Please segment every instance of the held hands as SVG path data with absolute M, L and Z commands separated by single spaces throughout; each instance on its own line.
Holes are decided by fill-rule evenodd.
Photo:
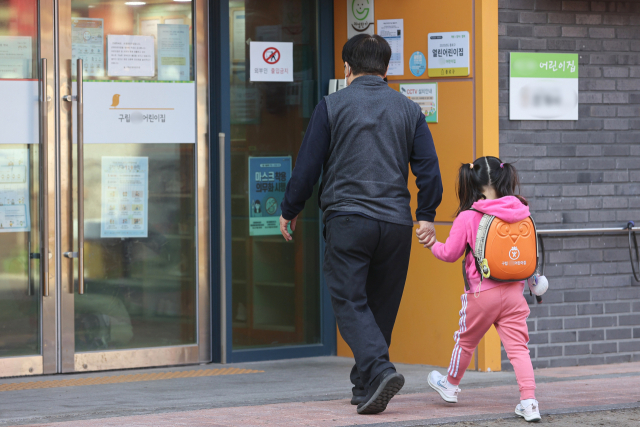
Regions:
M 292 240 L 292 236 L 291 235 L 288 231 L 288 224 L 291 223 L 290 226 L 292 232 L 295 231 L 297 219 L 297 216 L 291 220 L 287 220 L 280 216 L 280 230 L 282 234 L 286 241 L 290 241 Z
M 416 232 L 420 244 L 429 249 L 436 243 L 436 236 L 435 227 L 433 222 L 423 221 L 419 221 L 419 226 Z

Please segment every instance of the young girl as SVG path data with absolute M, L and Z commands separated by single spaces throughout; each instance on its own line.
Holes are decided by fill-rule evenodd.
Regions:
M 519 387 L 521 400 L 514 412 L 528 421 L 537 421 L 541 419 L 536 399 L 534 374 L 527 344 L 529 339 L 526 321 L 530 311 L 523 294 L 524 282 L 499 282 L 488 279 L 481 280 L 471 252 L 464 258 L 469 288 L 461 297 L 460 328 L 454 335 L 455 345 L 446 377 L 435 371 L 430 373 L 428 383 L 446 402 L 457 403 L 458 387 L 478 343 L 491 326 L 495 326 L 514 369 Z M 530 215 L 526 200 L 514 194 L 519 184 L 515 167 L 495 157 L 480 157 L 473 163 L 462 165 L 459 171 L 458 186 L 459 207 L 448 238 L 444 244 L 431 239 L 421 238 L 421 243 L 430 248 L 437 259 L 448 262 L 454 262 L 464 254 L 467 247 L 475 248 L 477 232 L 483 213 L 493 215 L 509 223 L 521 221 Z

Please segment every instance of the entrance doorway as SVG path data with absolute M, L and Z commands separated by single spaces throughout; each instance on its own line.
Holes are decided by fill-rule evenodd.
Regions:
M 61 372 L 77 372 L 205 362 L 211 361 L 209 241 L 208 111 L 207 104 L 208 64 L 205 2 L 161 0 L 132 1 L 108 0 L 0 0 L 0 92 L 4 94 L 0 112 L 0 373 L 0 377 Z

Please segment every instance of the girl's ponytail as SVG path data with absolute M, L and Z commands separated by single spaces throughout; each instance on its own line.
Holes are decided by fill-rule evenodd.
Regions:
M 524 198 L 518 195 L 520 188 L 520 183 L 517 171 L 511 163 L 502 162 L 496 174 L 495 173 L 496 178 L 493 183 L 495 189 L 498 196 L 502 197 L 510 195 L 517 197 L 525 206 L 529 204 Z
M 470 209 L 473 204 L 476 201 L 484 197 L 480 183 L 479 174 L 480 176 L 482 167 L 480 164 L 476 164 L 477 160 L 473 163 L 465 163 L 460 166 L 458 175 L 457 188 L 458 196 L 460 203 L 455 215 L 457 216 L 463 211 Z

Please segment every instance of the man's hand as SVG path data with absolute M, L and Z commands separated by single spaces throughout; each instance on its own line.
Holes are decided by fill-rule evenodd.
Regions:
M 433 222 L 423 221 L 419 221 L 419 228 L 415 231 L 420 243 L 426 248 L 431 248 L 436 242 L 436 236 L 435 227 Z
M 297 219 L 297 216 L 291 220 L 287 220 L 280 216 L 280 230 L 282 234 L 286 241 L 291 241 L 292 239 L 292 235 L 288 232 L 288 228 L 287 226 L 290 222 L 291 223 L 290 227 L 293 233 L 293 231 L 295 231 Z

